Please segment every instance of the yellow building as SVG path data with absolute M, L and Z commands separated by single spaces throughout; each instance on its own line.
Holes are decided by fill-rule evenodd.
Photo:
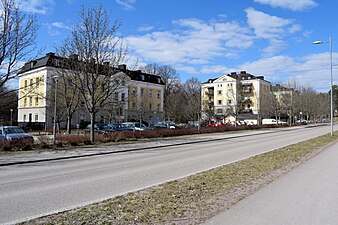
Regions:
M 112 96 L 118 104 L 111 105 L 112 109 L 106 108 L 97 115 L 97 122 L 111 123 L 128 121 L 141 119 L 147 123 L 152 124 L 162 120 L 163 112 L 163 100 L 164 84 L 160 76 L 144 73 L 138 70 L 136 71 L 128 70 L 125 65 L 120 65 L 114 69 L 116 75 L 125 77 L 123 84 L 116 91 Z M 28 124 L 44 128 L 51 128 L 53 124 L 53 109 L 54 103 L 53 92 L 55 83 L 53 79 L 53 76 L 62 74 L 61 70 L 65 71 L 64 64 L 65 60 L 76 58 L 77 56 L 73 55 L 68 58 L 56 56 L 54 53 L 48 53 L 43 57 L 26 63 L 18 73 L 19 79 L 18 122 L 24 125 Z M 82 104 L 74 115 L 72 122 L 73 126 L 89 122 L 91 118 L 85 110 Z M 65 121 L 62 121 L 61 126 L 65 127 Z M 141 96 L 148 96 L 147 101 Z M 110 66 L 108 64 L 103 66 Z M 140 115 L 142 111 L 142 118 Z
M 244 71 L 238 73 L 234 72 L 214 79 L 210 79 L 206 82 L 202 84 L 202 91 L 201 95 L 202 107 L 202 119 L 206 121 L 222 122 L 239 121 L 244 121 L 250 124 L 257 124 L 261 120 L 263 111 L 262 107 L 263 107 L 262 101 L 264 101 L 264 93 L 269 93 L 271 84 L 265 80 L 263 76 L 255 76 Z

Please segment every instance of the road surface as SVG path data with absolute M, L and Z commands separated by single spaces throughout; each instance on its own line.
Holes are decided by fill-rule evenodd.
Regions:
M 330 132 L 327 126 L 307 128 L 284 129 L 280 132 L 269 133 L 215 141 L 209 142 L 152 149 L 100 156 L 18 165 L 0 167 L 0 224 L 16 222 L 84 205 L 120 195 L 147 187 L 183 177 L 256 155 L 268 151 L 324 134 Z

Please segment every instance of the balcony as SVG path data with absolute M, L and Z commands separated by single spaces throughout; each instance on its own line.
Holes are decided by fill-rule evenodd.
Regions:
M 241 113 L 252 113 L 252 109 L 242 109 L 238 112 Z
M 249 98 L 244 98 L 246 99 L 242 99 L 241 102 L 244 104 L 252 104 L 253 103 L 251 99 Z
M 242 93 L 246 94 L 250 94 L 254 91 L 253 90 L 250 86 L 250 88 L 244 88 L 242 89 Z

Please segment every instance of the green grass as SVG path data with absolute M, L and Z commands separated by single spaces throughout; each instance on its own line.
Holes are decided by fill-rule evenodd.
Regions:
M 24 224 L 196 224 L 202 222 L 229 207 L 246 196 L 257 190 L 312 156 L 323 150 L 328 144 L 335 143 L 338 139 L 338 132 L 334 136 L 326 135 L 256 156 L 234 163 L 190 176 L 186 178 L 174 181 L 121 196 L 95 204 L 90 205 L 72 210 L 25 222 Z

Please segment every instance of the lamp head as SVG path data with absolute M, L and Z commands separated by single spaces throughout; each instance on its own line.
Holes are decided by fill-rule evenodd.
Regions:
M 314 41 L 313 44 L 323 44 L 325 42 L 321 41 Z

